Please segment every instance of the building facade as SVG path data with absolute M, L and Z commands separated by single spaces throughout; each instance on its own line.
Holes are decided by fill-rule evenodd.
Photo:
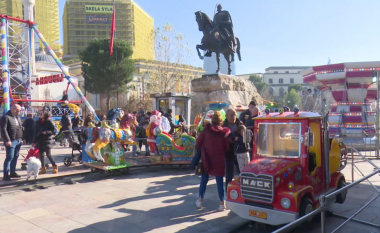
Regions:
M 78 57 L 81 51 L 85 49 L 94 38 L 109 38 L 112 19 L 113 5 L 113 0 L 69 0 L 65 2 L 63 17 L 64 49 L 64 58 L 67 59 Z M 141 9 L 136 3 L 131 0 L 115 0 L 115 12 L 116 30 L 115 37 L 126 41 L 130 43 L 133 49 L 133 59 L 145 59 L 154 60 L 154 41 L 152 35 L 154 28 L 154 19 Z
M 265 73 L 262 75 L 263 81 L 271 87 L 270 90 L 275 97 L 283 97 L 288 88 L 289 85 L 294 84 L 299 84 L 307 88 L 310 86 L 303 82 L 304 80 L 300 72 L 305 69 L 309 68 L 309 66 L 272 66 L 265 69 Z
M 59 21 L 59 11 L 58 0 L 36 0 L 34 8 L 34 20 L 37 24 L 39 29 L 52 49 L 56 52 L 58 56 L 62 54 L 60 44 Z M 0 0 L 0 14 L 3 14 L 18 18 L 23 19 L 23 7 L 22 0 Z M 39 43 L 39 48 L 41 49 L 44 47 L 41 41 Z

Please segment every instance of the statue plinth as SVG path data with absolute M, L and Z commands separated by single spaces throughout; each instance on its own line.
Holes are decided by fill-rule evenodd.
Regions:
M 202 76 L 202 78 L 192 80 L 191 85 L 191 89 L 194 94 L 192 98 L 192 118 L 199 112 L 204 112 L 209 105 L 210 104 L 206 102 L 228 102 L 232 109 L 238 105 L 242 105 L 247 106 L 250 101 L 254 100 L 258 106 L 262 104 L 262 98 L 258 93 L 256 87 L 249 81 L 239 77 L 233 75 L 219 74 L 208 74 Z

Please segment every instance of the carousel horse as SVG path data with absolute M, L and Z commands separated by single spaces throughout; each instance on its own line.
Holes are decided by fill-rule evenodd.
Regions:
M 100 158 L 94 156 L 93 150 L 92 150 L 95 144 L 95 141 L 98 139 L 99 135 L 98 137 L 99 128 L 95 126 L 91 121 L 85 131 L 85 134 L 87 138 L 86 143 L 85 150 L 89 157 L 94 160 L 98 160 L 102 161 L 103 159 L 100 155 Z
M 107 113 L 106 119 L 108 123 L 107 126 L 109 123 L 110 128 L 119 128 L 118 126 L 118 122 L 119 120 L 120 122 L 124 115 L 124 111 L 119 108 L 116 108 L 109 110 L 108 115 Z
M 131 130 L 131 131 L 133 135 L 133 140 L 135 137 L 136 132 L 136 128 L 138 125 L 137 118 L 135 115 L 128 113 L 123 116 L 120 122 L 120 128 L 123 129 L 127 129 Z M 124 149 L 126 149 L 125 145 L 135 144 L 133 143 L 128 142 L 125 144 L 123 144 Z
M 133 142 L 134 134 L 131 128 L 136 128 L 133 126 L 137 125 L 136 118 L 131 114 L 127 114 L 126 117 L 123 117 L 121 123 L 122 127 L 121 129 L 117 129 L 109 127 L 106 122 L 102 122 L 99 130 L 95 132 L 93 129 L 92 137 L 92 141 L 96 140 L 92 150 L 94 154 L 98 161 L 105 162 L 101 155 L 100 150 L 106 146 L 111 142 L 118 142 L 123 145 L 124 144 L 132 144 L 137 145 L 137 142 Z

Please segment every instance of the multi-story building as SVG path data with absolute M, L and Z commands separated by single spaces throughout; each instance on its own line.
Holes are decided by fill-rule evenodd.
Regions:
M 282 98 L 287 90 L 290 84 L 299 84 L 305 87 L 309 87 L 309 85 L 305 84 L 302 76 L 299 72 L 303 70 L 309 68 L 309 66 L 272 66 L 265 69 L 265 73 L 262 76 L 264 82 L 268 84 L 271 88 L 270 89 L 273 93 L 274 96 Z
M 59 19 L 59 15 L 58 0 L 36 0 L 34 10 L 34 20 L 37 24 L 39 29 L 52 49 L 59 55 L 62 53 L 60 48 Z M 23 7 L 22 0 L 0 0 L 0 14 L 3 14 L 22 19 L 23 17 Z M 44 47 L 41 41 L 39 43 L 39 48 L 41 49 Z
M 78 57 L 81 51 L 85 49 L 94 38 L 99 38 L 110 37 L 110 29 L 112 20 L 113 4 L 113 0 L 67 0 L 64 8 L 63 19 L 64 49 L 65 59 Z M 116 38 L 124 40 L 130 43 L 133 49 L 133 59 L 143 59 L 154 60 L 154 41 L 152 35 L 154 28 L 154 20 L 132 0 L 116 0 L 115 3 Z
M 156 61 L 150 61 L 141 59 L 135 61 L 135 69 L 132 82 L 128 84 L 130 88 L 127 95 L 125 97 L 128 99 L 133 96 L 134 99 L 138 101 L 146 101 L 150 100 L 149 94 L 152 94 L 151 88 L 152 86 L 151 82 L 152 74 L 158 69 L 157 66 L 163 65 Z M 180 65 L 172 66 L 168 65 L 167 68 L 170 72 L 171 75 L 179 75 L 186 81 L 178 82 L 175 86 L 175 90 L 171 90 L 174 92 L 191 93 L 191 88 L 190 81 L 195 78 L 199 78 L 206 73 L 202 68 L 185 65 Z M 87 98 L 96 111 L 101 109 L 101 100 L 105 99 L 104 93 L 94 94 L 85 91 L 86 84 L 82 74 L 81 66 L 81 62 L 79 61 L 67 65 L 69 68 L 69 73 L 74 76 L 78 78 L 78 84 L 85 94 Z M 121 93 L 120 98 L 122 100 L 121 96 L 125 96 Z

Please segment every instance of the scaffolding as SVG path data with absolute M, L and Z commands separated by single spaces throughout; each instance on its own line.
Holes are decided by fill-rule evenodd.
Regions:
M 20 96 L 16 96 L 18 87 L 25 90 L 20 92 L 26 96 L 30 92 L 30 88 L 32 68 L 32 61 L 31 57 L 32 51 L 33 35 L 35 32 L 42 44 L 44 49 L 53 57 L 56 63 L 64 74 L 69 84 L 72 86 L 88 109 L 94 115 L 96 120 L 99 121 L 95 111 L 78 86 L 72 79 L 69 73 L 64 69 L 61 62 L 34 22 L 20 19 L 5 15 L 0 15 L 0 21 L 1 55 L 2 59 L 1 68 L 3 103 L 2 109 L 4 115 L 10 108 L 10 103 L 20 101 L 24 102 L 41 101 L 39 100 L 31 100 L 27 98 L 21 99 Z M 19 30 L 22 33 L 18 33 Z
M 110 34 L 111 20 L 112 12 L 98 12 L 100 13 L 88 12 L 85 9 L 86 5 L 107 6 L 112 6 L 114 0 L 69 0 L 65 3 L 63 17 L 64 46 L 64 54 L 73 57 L 78 57 L 81 51 L 85 49 L 94 38 L 109 38 Z M 153 18 L 143 11 L 137 4 L 130 0 L 115 0 L 116 26 L 116 38 L 129 42 L 133 49 L 133 54 L 132 58 L 137 59 L 154 59 L 154 41 L 148 38 L 154 30 Z M 101 17 L 108 18 L 108 23 L 88 23 L 88 17 Z

